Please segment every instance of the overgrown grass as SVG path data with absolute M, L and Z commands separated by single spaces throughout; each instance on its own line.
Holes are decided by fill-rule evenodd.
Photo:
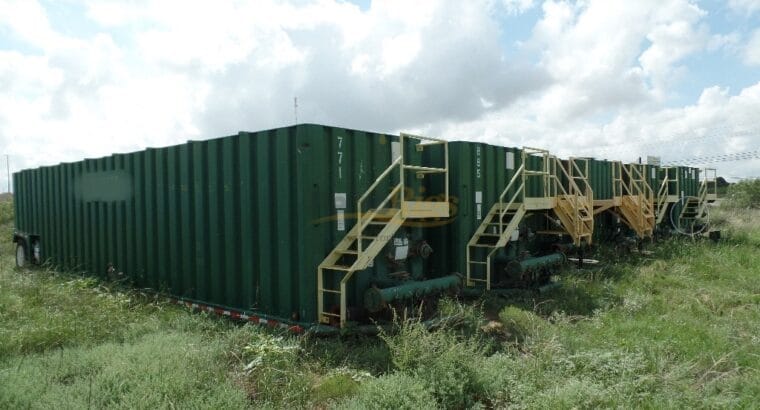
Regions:
M 721 230 L 734 245 L 749 245 L 760 246 L 760 209 L 743 209 L 732 207 L 722 207 L 712 207 L 709 212 L 711 226 Z
M 13 202 L 10 200 L 0 200 L 0 255 L 5 255 L 13 252 L 11 238 L 13 230 L 14 214 Z
M 760 209 L 760 179 L 755 179 L 751 180 L 744 180 L 734 184 L 732 184 L 728 187 L 724 202 L 724 205 L 728 207 L 741 208 L 749 208 Z
M 408 395 L 407 409 L 434 400 L 437 407 L 463 408 L 470 406 L 533 408 L 639 407 L 652 408 L 690 407 L 755 408 L 760 392 L 760 265 L 758 215 L 753 211 L 731 211 L 723 216 L 724 239 L 720 242 L 675 238 L 651 247 L 652 254 L 616 255 L 600 252 L 603 265 L 593 271 L 569 269 L 560 276 L 562 287 L 540 295 L 527 291 L 511 292 L 507 298 L 487 297 L 479 303 L 485 310 L 478 320 L 470 315 L 470 332 L 458 332 L 451 328 L 428 333 L 417 322 L 402 322 L 397 333 L 382 337 L 390 347 L 394 368 L 391 372 L 361 385 L 358 395 L 343 404 L 350 407 L 371 407 L 371 403 L 385 403 L 387 409 L 399 405 L 396 396 Z M 458 383 L 448 383 L 448 374 L 456 378 Z M 482 326 L 473 328 L 473 320 Z M 501 341 L 494 349 L 494 340 Z
M 568 269 L 557 277 L 562 286 L 542 294 L 518 290 L 506 296 L 489 296 L 473 302 L 441 301 L 440 310 L 449 320 L 432 332 L 417 320 L 398 318 L 396 327 L 376 337 L 349 336 L 328 338 L 294 337 L 186 311 L 141 293 L 75 275 L 14 268 L 9 235 L 0 240 L 0 408 L 170 407 L 177 408 L 319 408 L 421 409 L 434 408 L 722 407 L 754 408 L 760 393 L 760 220 L 758 211 L 730 209 L 711 214 L 725 236 L 721 242 L 677 238 L 650 247 L 653 253 L 618 255 L 610 250 L 599 251 L 601 265 L 591 270 Z M 0 227 L 10 235 L 7 223 Z

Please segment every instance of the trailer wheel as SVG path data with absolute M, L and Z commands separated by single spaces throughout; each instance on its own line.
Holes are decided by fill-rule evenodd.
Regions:
M 27 262 L 26 259 L 26 251 L 24 245 L 20 243 L 18 243 L 16 247 L 16 266 L 19 268 L 23 268 L 25 267 Z
M 41 249 L 39 239 L 32 241 L 31 249 L 32 253 L 31 257 L 32 261 L 35 265 L 40 265 L 42 262 Z

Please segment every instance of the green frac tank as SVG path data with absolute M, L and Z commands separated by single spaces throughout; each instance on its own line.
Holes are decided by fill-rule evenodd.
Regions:
M 303 328 L 326 324 L 370 323 L 388 318 L 390 308 L 409 307 L 411 301 L 433 301 L 443 293 L 456 293 L 463 285 L 486 289 L 541 285 L 549 279 L 549 270 L 564 263 L 566 257 L 558 252 L 584 252 L 588 245 L 653 236 L 640 226 L 673 209 L 683 196 L 698 196 L 701 191 L 698 168 L 639 165 L 589 158 L 561 160 L 540 149 L 503 147 L 479 142 L 449 142 L 405 134 L 392 135 L 313 124 L 299 125 L 237 135 L 20 171 L 14 174 L 16 241 L 26 259 L 49 262 L 59 269 L 86 273 L 160 291 L 180 301 L 223 314 L 261 318 L 263 323 L 281 322 Z M 635 180 L 646 190 L 624 194 L 622 185 Z
M 16 230 L 23 235 L 39 239 L 41 257 L 61 269 L 81 271 L 104 277 L 112 266 L 113 273 L 137 286 L 160 290 L 181 299 L 304 324 L 317 323 L 317 266 L 355 224 L 357 200 L 400 153 L 399 136 L 308 124 L 256 132 L 241 132 L 237 135 L 75 162 L 20 171 L 13 176 L 16 198 Z M 347 294 L 350 306 L 361 306 L 364 291 L 375 284 L 390 285 L 397 283 L 388 275 L 401 269 L 412 279 L 432 279 L 427 260 L 409 253 L 425 240 L 426 228 L 413 225 L 399 229 L 371 268 L 353 275 Z M 405 180 L 407 196 L 443 197 L 442 184 L 436 192 L 423 192 L 423 181 L 410 172 Z M 380 201 L 395 180 L 382 181 L 368 202 Z M 423 154 L 408 142 L 402 150 L 409 161 L 420 161 Z M 395 246 L 405 251 L 402 260 L 394 260 Z M 336 287 L 340 278 L 326 278 L 328 285 Z M 328 308 L 338 301 L 327 299 Z
M 433 269 L 437 272 L 455 272 L 464 275 L 467 269 L 467 256 L 465 251 L 471 239 L 493 206 L 497 204 L 502 193 L 505 204 L 517 193 L 522 180 L 519 175 L 512 186 L 506 189 L 523 164 L 523 149 L 499 146 L 477 142 L 454 141 L 449 143 L 449 159 L 451 170 L 449 186 L 451 197 L 451 218 L 435 228 L 430 236 L 432 248 L 443 255 L 433 259 Z M 542 211 L 530 212 L 520 221 L 518 230 L 509 240 L 507 245 L 494 253 L 493 285 L 509 282 L 510 273 L 504 269 L 507 262 L 553 251 L 553 244 L 568 240 L 555 236 L 537 235 L 536 233 L 546 229 L 549 222 Z M 531 198 L 543 197 L 545 180 L 539 176 L 530 176 L 525 179 L 525 196 Z M 526 169 L 534 171 L 543 169 L 543 158 L 538 155 L 527 155 Z M 474 258 L 483 258 L 489 249 L 471 249 Z M 524 197 L 516 197 L 518 202 L 522 202 Z M 435 156 L 433 150 L 425 155 Z M 434 185 L 432 177 L 428 182 Z

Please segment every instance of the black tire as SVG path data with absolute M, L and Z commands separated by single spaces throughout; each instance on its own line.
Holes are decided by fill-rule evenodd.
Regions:
M 35 265 L 40 265 L 42 262 L 41 254 L 39 249 L 40 247 L 39 239 L 32 241 L 30 248 L 31 256 L 30 254 L 31 263 Z
M 17 243 L 16 248 L 16 267 L 21 268 L 22 268 L 26 267 L 28 263 L 26 255 L 26 250 L 24 244 L 20 243 Z

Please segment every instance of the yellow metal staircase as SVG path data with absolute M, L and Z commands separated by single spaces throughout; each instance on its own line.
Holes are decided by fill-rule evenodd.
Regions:
M 558 158 L 549 154 L 546 150 L 524 147 L 522 153 L 522 164 L 515 172 L 512 178 L 479 226 L 468 243 L 466 251 L 467 264 L 466 279 L 467 286 L 474 286 L 479 283 L 484 283 L 487 290 L 491 288 L 491 259 L 498 250 L 505 247 L 518 231 L 519 224 L 529 210 L 553 210 L 559 219 L 564 230 L 557 233 L 570 235 L 577 246 L 584 241 L 591 243 L 593 232 L 593 194 L 587 180 L 588 170 L 582 172 L 575 159 L 569 159 L 568 164 L 569 172 Z M 526 185 L 529 178 L 542 178 L 543 194 L 535 198 L 527 196 Z M 541 169 L 528 169 L 529 157 L 542 156 Z M 578 183 L 582 185 L 584 189 L 579 188 Z
M 677 169 L 673 167 L 663 167 L 659 169 L 662 176 L 662 180 L 655 199 L 656 201 L 656 224 L 659 225 L 663 220 L 667 212 L 669 204 L 678 202 L 679 198 L 678 195 L 670 195 L 669 192 L 679 192 L 680 188 L 680 181 L 678 175 Z M 673 175 L 671 178 L 671 170 L 673 170 Z
M 717 198 L 717 172 L 715 169 L 707 168 L 703 170 L 703 178 L 700 184 L 697 197 L 690 196 L 685 198 L 683 206 L 679 215 L 679 226 L 683 226 L 684 220 L 688 224 L 693 224 L 706 216 L 706 207 L 708 203 L 714 202 Z
M 567 162 L 567 168 L 554 156 L 554 167 L 560 169 L 568 182 L 566 191 L 556 176 L 554 180 L 559 189 L 555 188 L 557 194 L 557 203 L 553 210 L 565 229 L 571 236 L 575 245 L 579 245 L 584 241 L 589 244 L 592 242 L 594 224 L 593 196 L 593 192 L 588 181 L 588 160 L 571 158 Z M 583 169 L 578 164 L 581 160 L 584 164 Z M 559 175 L 555 170 L 554 175 Z
M 475 286 L 476 282 L 481 282 L 485 283 L 486 288 L 490 290 L 491 282 L 491 258 L 498 250 L 506 245 L 509 239 L 517 230 L 520 222 L 527 212 L 524 201 L 525 197 L 525 185 L 528 174 L 525 170 L 525 154 L 523 154 L 523 163 L 517 170 L 509 183 L 499 196 L 499 202 L 494 204 L 468 243 L 466 251 L 467 264 L 466 281 L 467 286 Z M 476 248 L 485 248 L 485 259 L 475 259 Z M 519 185 L 512 196 L 506 201 L 508 193 L 519 181 Z M 485 270 L 485 277 L 475 277 L 474 273 L 476 270 L 481 272 Z M 473 269 L 474 265 L 478 265 L 482 269 Z
M 625 176 L 622 180 L 622 196 L 620 204 L 617 208 L 623 220 L 636 234 L 640 238 L 651 237 L 654 231 L 655 221 L 654 194 L 645 177 L 644 166 L 640 164 L 623 164 L 617 161 L 615 165 L 621 168 L 620 176 Z
M 700 197 L 703 197 L 703 201 L 706 203 L 711 203 L 717 201 L 717 170 L 713 168 L 704 168 L 703 171 L 703 178 L 701 182 L 700 189 Z M 704 189 L 704 194 L 701 193 Z
M 369 267 L 372 262 L 407 219 L 443 217 L 449 217 L 448 162 L 448 146 L 447 141 L 401 133 L 399 140 L 401 149 L 400 154 L 357 201 L 357 222 L 348 233 L 327 256 L 317 268 L 317 293 L 319 321 L 323 323 L 339 323 L 343 328 L 347 321 L 347 284 L 354 274 Z M 445 200 L 436 202 L 405 200 L 405 172 L 414 172 L 420 178 L 427 174 L 444 174 L 445 191 Z M 417 140 L 416 147 L 419 152 L 427 146 L 440 144 L 444 146 L 444 167 L 440 168 L 406 164 L 404 160 L 404 148 L 406 139 Z M 390 180 L 392 174 L 398 173 L 398 182 L 377 206 L 364 212 L 365 205 L 382 181 Z M 332 296 L 339 299 L 339 312 L 326 310 L 326 300 Z M 327 280 L 330 275 L 340 277 L 339 289 L 328 288 L 325 283 L 334 283 L 337 279 Z M 401 207 L 394 209 L 394 204 Z

